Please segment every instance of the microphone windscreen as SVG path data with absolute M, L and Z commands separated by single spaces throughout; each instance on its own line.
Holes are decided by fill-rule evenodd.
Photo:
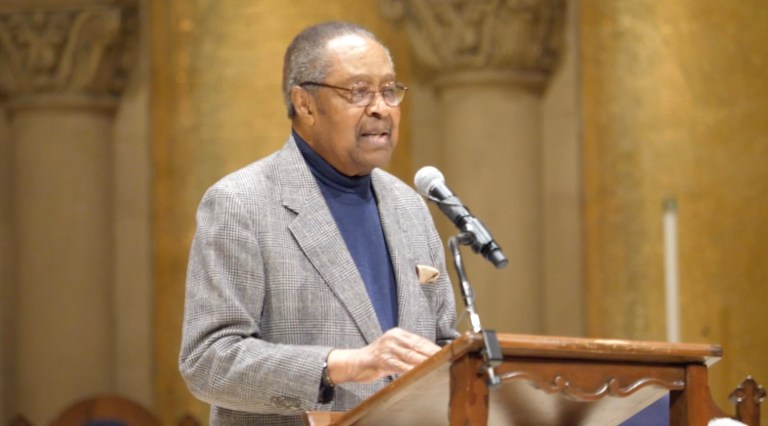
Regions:
M 444 176 L 438 169 L 432 166 L 425 166 L 418 170 L 414 178 L 414 183 L 418 193 L 425 197 L 430 198 L 430 191 L 433 187 L 435 185 L 439 183 L 444 183 Z

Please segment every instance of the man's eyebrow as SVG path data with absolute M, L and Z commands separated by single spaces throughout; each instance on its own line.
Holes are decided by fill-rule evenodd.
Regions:
M 345 83 L 352 85 L 371 84 L 378 76 L 379 85 L 388 84 L 396 81 L 394 73 L 381 76 L 359 75 L 350 77 L 344 80 Z

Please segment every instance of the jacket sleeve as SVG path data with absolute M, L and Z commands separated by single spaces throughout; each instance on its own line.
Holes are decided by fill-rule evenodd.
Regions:
M 295 415 L 307 410 L 316 409 L 322 365 L 331 347 L 274 344 L 260 339 L 260 315 L 263 305 L 265 286 L 264 267 L 254 225 L 253 209 L 245 207 L 240 197 L 221 183 L 212 187 L 204 196 L 197 213 L 197 229 L 191 246 L 187 276 L 181 352 L 179 360 L 180 371 L 190 391 L 198 398 L 213 405 L 240 411 L 270 414 Z

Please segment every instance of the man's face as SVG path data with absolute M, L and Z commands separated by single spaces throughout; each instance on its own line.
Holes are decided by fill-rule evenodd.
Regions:
M 349 93 L 342 90 L 318 87 L 314 91 L 316 106 L 315 118 L 307 141 L 322 157 L 341 173 L 350 176 L 369 174 L 373 168 L 387 166 L 397 143 L 400 108 L 387 105 L 378 93 L 366 108 L 349 104 Z M 347 35 L 331 40 L 327 46 L 332 65 L 326 78 L 322 83 L 345 88 L 363 87 L 369 90 L 378 90 L 381 85 L 394 82 L 395 75 L 393 67 L 383 47 L 372 40 L 355 35 Z

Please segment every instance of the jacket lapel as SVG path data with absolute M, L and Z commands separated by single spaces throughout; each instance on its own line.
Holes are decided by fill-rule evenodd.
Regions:
M 390 187 L 381 177 L 378 170 L 373 170 L 373 184 L 377 199 L 380 216 L 397 284 L 398 298 L 398 319 L 399 327 L 411 331 L 416 330 L 416 326 L 423 304 L 419 303 L 423 298 L 418 282 L 415 262 L 409 243 L 406 239 L 406 233 L 403 228 L 397 206 L 393 198 L 396 189 Z
M 319 188 L 292 137 L 278 155 L 278 166 L 284 206 L 298 214 L 288 227 L 307 258 L 346 309 L 357 325 L 366 342 L 370 343 L 382 334 L 373 306 L 369 299 L 365 286 Z

